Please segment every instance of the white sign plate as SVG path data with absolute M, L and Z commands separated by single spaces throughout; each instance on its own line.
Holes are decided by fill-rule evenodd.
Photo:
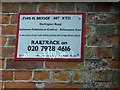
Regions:
M 84 36 L 83 38 L 84 32 L 84 13 L 20 13 L 18 17 L 18 24 L 17 37 L 16 47 L 15 60 L 78 60 L 82 61 L 83 60 Z

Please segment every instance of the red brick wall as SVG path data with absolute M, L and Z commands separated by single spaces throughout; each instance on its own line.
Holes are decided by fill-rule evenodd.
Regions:
M 0 41 L 0 49 L 2 49 L 2 53 L 0 53 L 0 77 L 2 77 L 0 81 L 0 88 L 46 88 L 44 89 L 51 88 L 76 88 L 80 90 L 80 89 L 85 88 L 92 88 L 90 89 L 97 88 L 112 88 L 112 89 L 116 88 L 115 90 L 119 87 L 120 81 L 119 77 L 120 75 L 120 51 L 119 53 L 120 47 L 120 36 L 119 38 L 120 32 L 120 4 L 118 3 L 69 3 L 65 2 L 67 3 L 2 3 L 2 13 L 0 13 L 0 22 L 1 32 L 0 39 L 2 39 L 2 41 Z M 84 62 L 63 62 L 35 61 L 14 61 L 14 54 L 16 38 L 14 37 L 16 36 L 17 14 L 20 12 L 85 12 L 85 39 Z

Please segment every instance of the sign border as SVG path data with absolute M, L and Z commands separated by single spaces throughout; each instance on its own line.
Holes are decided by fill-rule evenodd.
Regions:
M 83 12 L 25 12 L 23 13 L 19 13 L 18 16 L 17 28 L 16 37 L 16 41 L 15 52 L 14 59 L 18 61 L 18 60 L 21 61 L 27 60 L 32 61 L 37 61 L 35 60 L 44 61 L 83 61 L 84 59 L 84 33 L 85 31 L 84 30 L 85 26 L 84 28 L 85 22 L 84 18 L 85 20 L 85 13 Z M 61 14 L 66 15 L 68 14 L 69 16 L 70 14 L 73 15 L 82 15 L 82 32 L 81 47 L 81 58 L 51 58 L 53 57 L 49 58 L 17 58 L 18 45 L 19 33 L 19 28 L 20 24 L 19 26 L 20 22 L 19 24 L 20 20 L 20 15 L 40 15 L 38 14 L 45 15 L 53 15 L 51 14 L 55 15 L 59 14 L 63 15 Z

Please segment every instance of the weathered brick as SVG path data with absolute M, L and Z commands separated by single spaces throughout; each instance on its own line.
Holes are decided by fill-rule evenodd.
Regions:
M 115 29 L 115 35 L 116 35 L 120 36 L 120 23 L 119 23 L 115 25 L 116 29 L 115 27 L 116 31 Z
M 94 36 L 87 37 L 87 45 L 93 46 L 91 45 L 100 46 L 109 46 L 114 45 L 112 44 L 117 44 L 118 42 L 112 40 L 112 39 L 116 39 L 117 38 L 113 38 L 110 36 L 104 36 L 106 35 L 102 36 L 92 35 Z M 114 42 L 115 42 L 116 43 L 114 43 Z
M 4 46 L 6 43 L 7 38 L 5 37 L 0 37 L 0 46 Z
M 110 60 L 108 61 L 107 62 L 107 66 L 111 68 L 114 68 L 119 69 L 120 67 L 120 61 L 118 60 Z
M 120 88 L 119 84 L 115 84 L 113 83 L 108 87 L 112 90 L 120 90 Z
M 1 75 L 0 78 L 1 76 L 3 81 L 4 80 L 13 80 L 13 71 L 7 70 L 2 70 L 2 76 Z
M 55 80 L 64 81 L 68 81 L 70 77 L 70 75 L 69 71 L 56 71 L 58 70 L 54 71 L 53 76 L 54 81 Z
M 96 26 L 96 35 L 114 35 L 115 29 L 114 25 L 100 25 Z
M 110 10 L 112 3 L 108 3 L 103 2 L 99 3 L 94 3 L 94 11 L 97 12 L 110 12 Z
M 111 11 L 112 12 L 120 12 L 120 8 L 119 10 L 120 6 L 119 2 L 114 2 L 113 4 L 112 2 Z
M 93 4 L 91 3 L 76 3 L 76 10 L 80 12 L 92 12 L 93 10 Z
M 91 36 L 94 32 L 93 27 L 91 26 L 86 26 L 85 29 L 85 35 L 87 36 Z
M 87 23 L 90 23 L 94 24 L 92 23 L 97 24 L 106 24 L 115 23 L 119 23 L 120 19 L 120 16 L 119 18 L 120 14 L 118 13 L 88 13 L 87 18 Z
M 58 3 L 58 11 L 63 11 L 61 12 L 70 11 L 75 11 L 75 6 L 74 8 L 75 4 L 76 3 Z
M 103 60 L 99 59 L 90 59 L 92 60 L 88 59 L 86 60 L 85 61 L 85 69 L 89 70 L 93 70 L 97 69 L 102 70 L 107 68 L 107 62 Z
M 112 48 L 96 48 L 95 53 L 96 57 L 101 58 L 111 58 L 112 56 Z
M 119 78 L 120 74 L 120 70 L 113 70 L 112 69 L 111 74 L 112 72 L 111 81 L 115 83 L 120 84 L 120 79 Z
M 110 13 L 97 13 L 95 16 L 95 23 L 100 24 L 113 23 L 119 23 L 120 19 L 120 16 L 119 18 L 120 14 L 120 13 L 114 13 L 116 14 Z
M 17 24 L 18 20 L 18 15 L 12 15 L 11 18 L 11 23 L 13 24 Z
M 11 35 L 16 34 L 17 28 L 16 26 L 3 26 L 2 29 L 2 34 L 4 35 L 6 35 L 13 34 Z
M 50 76 L 50 71 L 35 71 L 34 76 L 34 80 L 48 80 Z
M 84 56 L 85 59 L 90 58 L 94 57 L 93 56 L 93 49 L 91 48 L 85 47 Z
M 52 90 L 53 88 L 59 90 L 63 89 L 65 90 L 71 90 L 69 89 L 73 90 L 73 89 L 76 90 L 81 90 L 82 88 L 82 84 L 66 84 L 57 83 L 53 84 L 45 84 L 45 90 L 50 89 Z M 68 89 L 67 89 L 67 88 L 68 88 Z
M 32 69 L 37 68 L 38 69 L 43 68 L 43 61 L 21 61 L 23 60 L 19 61 L 15 61 L 14 59 L 9 59 L 7 60 L 7 64 L 6 68 L 16 68 L 20 69 L 18 68 L 22 69 L 26 69 L 24 68 L 28 69 Z
M 98 81 L 110 81 L 111 77 L 111 71 L 105 70 L 103 71 L 96 71 L 92 72 L 92 74 L 93 80 Z
M 82 69 L 84 64 L 83 62 L 55 62 L 53 61 L 49 62 L 51 61 L 46 61 L 46 67 L 49 68 L 57 68 L 55 69 L 60 68 L 64 68 L 62 69 L 67 68 L 74 68 L 72 69 L 77 68 Z
M 119 46 L 120 44 L 120 36 L 113 36 L 111 40 L 112 45 L 115 46 Z
M 111 86 L 109 82 L 92 82 L 94 83 L 87 82 L 89 83 L 85 83 L 84 86 L 85 89 L 94 89 L 97 90 L 95 89 L 106 90 L 113 90 L 109 87 Z
M 0 17 L 0 23 L 3 24 L 9 24 L 10 16 L 11 15 L 7 15 L 3 14 L 5 15 L 0 15 L 1 19 Z
M 5 12 L 9 13 L 12 13 L 19 12 L 19 3 L 2 3 L 2 12 L 5 13 L 3 12 L 7 13 Z
M 14 50 L 16 50 L 12 47 L 3 47 L 2 50 L 2 56 L 3 58 L 8 57 L 14 57 Z
M 32 73 L 32 71 L 15 71 L 14 75 L 15 73 L 15 75 L 14 79 L 17 80 L 27 80 L 31 79 Z
M 120 59 L 120 46 L 116 47 L 114 47 L 113 50 L 114 59 L 118 59 L 116 60 Z
M 9 37 L 9 39 L 7 43 L 7 46 L 15 46 L 16 42 L 16 38 L 14 37 Z
M 86 37 L 87 46 L 88 45 L 94 45 L 95 46 L 97 41 L 97 37 L 94 35 L 93 35 Z
M 95 18 L 95 13 L 88 13 L 87 17 L 86 15 L 87 19 L 86 17 L 87 21 L 86 23 L 93 23 L 91 24 L 95 23 L 96 17 Z
M 35 83 L 31 82 L 5 82 L 5 89 L 16 89 L 14 88 L 19 89 L 21 88 L 22 89 L 31 89 L 38 90 L 40 89 L 36 89 L 36 87 Z
M 40 3 L 39 11 L 42 12 L 56 12 L 57 10 L 57 3 L 42 3 L 41 5 Z
M 33 3 L 23 3 L 22 5 L 21 3 L 21 8 L 20 12 L 36 12 L 37 10 L 37 4 Z

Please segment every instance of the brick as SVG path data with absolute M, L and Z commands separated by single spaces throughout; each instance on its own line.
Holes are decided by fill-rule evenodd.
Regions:
M 113 4 L 112 2 L 111 11 L 112 12 L 118 12 L 119 14 L 120 10 L 119 7 L 120 9 L 120 4 L 118 2 L 114 2 Z
M 108 87 L 110 87 L 110 83 L 108 82 L 96 82 L 92 83 L 90 86 L 88 82 L 89 87 L 86 88 L 89 88 L 98 89 L 98 88 L 102 90 L 113 90 Z
M 112 56 L 112 48 L 96 48 L 95 53 L 96 57 L 101 58 L 111 58 Z
M 2 15 L 0 15 L 0 24 L 2 24 Z
M 108 67 L 112 68 L 116 68 L 116 69 L 120 68 L 120 64 L 119 60 L 111 60 L 107 61 L 107 63 Z
M 4 46 L 6 43 L 7 38 L 5 37 L 0 37 L 0 46 Z
M 75 70 L 73 76 L 73 80 L 77 80 L 81 82 L 87 81 L 89 78 L 90 74 L 82 70 Z
M 94 57 L 93 56 L 93 52 L 92 54 L 93 50 L 92 48 L 85 47 L 84 56 L 85 59 L 90 58 Z
M 86 39 L 87 43 L 87 45 L 96 45 L 96 43 L 98 40 L 96 36 L 94 35 L 90 35 L 92 36 L 88 36 Z
M 5 82 L 5 89 L 16 89 L 14 88 L 19 89 L 31 89 L 38 90 L 40 89 L 36 89 L 36 87 L 35 83 L 31 82 Z
M 1 76 L 3 81 L 4 80 L 13 80 L 13 71 L 7 70 L 2 70 L 2 76 L 1 75 L 0 78 Z
M 0 56 L 2 59 L 2 47 L 0 47 Z
M 59 90 L 63 89 L 66 90 L 71 90 L 69 89 L 74 90 L 72 89 L 77 90 L 82 90 L 82 84 L 63 84 L 59 83 L 56 83 L 52 84 L 45 84 L 45 90 L 49 89 L 53 90 L 53 88 Z
M 85 60 L 85 67 L 84 68 L 88 70 L 96 70 L 94 69 L 102 70 L 107 68 L 107 62 L 105 60 L 97 59 L 89 59 Z
M 111 71 L 106 70 L 104 71 L 96 71 L 92 72 L 92 76 L 94 81 L 110 81 L 111 76 L 110 78 L 111 75 Z
M 75 3 L 58 3 L 58 11 L 66 12 L 67 11 L 75 11 Z
M 97 12 L 110 12 L 110 10 L 112 3 L 108 3 L 103 2 L 99 3 L 94 3 L 94 11 Z
M 0 89 L 2 90 L 3 89 L 3 85 L 1 81 L 0 83 Z
M 7 15 L 3 14 L 5 15 L 0 15 L 1 19 L 0 17 L 0 23 L 3 24 L 9 24 L 10 16 L 11 15 Z
M 120 44 L 120 36 L 113 36 L 111 40 L 112 45 L 115 46 L 119 46 Z
M 120 14 L 118 13 L 114 13 L 116 14 L 110 13 L 109 14 L 107 13 L 102 14 L 104 13 L 97 13 L 95 16 L 95 23 L 99 24 L 103 24 L 104 22 L 104 24 L 109 23 L 119 23 L 120 19 L 119 15 L 120 17 Z
M 69 80 L 70 76 L 70 75 L 69 71 L 56 71 L 58 70 L 54 71 L 53 78 L 53 79 L 57 81 L 57 80 L 61 81 L 65 81 Z
M 2 50 L 2 55 L 0 55 L 1 56 L 4 58 L 7 57 L 14 57 L 14 48 L 12 47 L 3 47 Z
M 120 84 L 120 79 L 119 78 L 120 74 L 120 70 L 112 70 L 111 73 L 112 74 L 111 77 L 111 82 L 113 82 L 119 84 Z
M 14 59 L 9 59 L 7 60 L 7 64 L 6 68 L 10 68 L 8 69 L 12 68 L 21 69 L 39 69 L 43 68 L 43 61 L 21 61 L 23 60 L 19 61 L 15 61 Z
M 0 5 L 1 10 L 0 8 L 0 12 L 2 12 L 2 2 Z
M 11 23 L 13 24 L 17 24 L 18 20 L 18 15 L 12 15 L 11 18 Z
M 5 35 L 15 35 L 17 30 L 17 27 L 15 26 L 3 26 L 2 29 L 2 34 Z
M 87 19 L 86 17 L 87 21 L 87 23 L 93 23 L 91 24 L 95 23 L 96 17 L 95 18 L 95 13 L 88 13 L 87 17 L 86 15 Z
M 119 90 L 118 87 L 119 89 L 119 84 L 115 84 L 110 82 L 99 82 L 89 83 L 90 82 L 84 84 L 84 86 L 85 89 L 91 89 L 89 88 L 93 89 L 91 88 L 95 89 L 99 89 L 98 88 L 102 90 Z
M 73 76 L 73 80 L 74 80 L 78 81 L 79 79 L 79 73 L 78 72 L 74 72 Z
M 91 36 L 94 32 L 93 27 L 91 26 L 86 26 L 85 29 L 85 35 L 87 36 Z
M 22 5 L 21 3 L 21 8 L 20 12 L 36 12 L 37 10 L 37 4 L 31 3 L 23 3 Z
M 115 35 L 118 35 L 119 37 L 120 33 L 120 24 L 117 24 L 115 25 L 116 29 L 115 27 L 116 31 L 115 29 Z
M 15 71 L 15 75 L 14 79 L 17 80 L 27 80 L 31 79 L 32 73 L 32 71 Z
M 93 10 L 93 4 L 91 3 L 76 3 L 76 10 L 80 12 L 92 12 Z
M 117 39 L 110 36 L 104 36 L 106 35 L 102 36 L 93 35 L 93 36 L 88 37 L 87 40 L 87 45 L 93 46 L 91 45 L 100 46 L 110 46 L 118 43 L 118 42 L 111 40 L 113 39 Z
M 112 84 L 108 87 L 112 90 L 120 90 L 120 88 L 119 84 Z
M 2 12 L 5 13 L 15 13 L 19 12 L 19 3 L 2 3 Z
M 39 12 L 56 12 L 57 10 L 57 3 L 42 3 L 41 5 L 40 3 Z
M 114 35 L 115 29 L 114 25 L 100 25 L 96 26 L 96 35 Z
M 0 70 L 0 80 L 2 80 L 2 70 Z
M 119 15 L 120 17 L 120 14 L 118 13 L 88 13 L 87 17 L 87 21 L 88 23 L 101 24 L 106 24 L 115 23 L 119 23 L 120 19 Z
M 46 61 L 46 68 L 55 68 L 55 69 L 59 68 L 57 69 L 64 68 L 62 69 L 67 68 L 74 68 L 72 69 L 77 68 L 82 69 L 84 64 L 83 62 L 57 62 L 53 61 L 49 62 L 51 61 Z
M 91 79 L 90 75 L 92 74 L 86 71 L 80 70 L 78 70 L 79 78 L 80 81 L 83 82 L 84 82 Z
M 0 59 L 0 68 L 1 70 L 4 66 L 4 61 Z
M 7 44 L 7 46 L 15 46 L 16 42 L 16 37 L 9 37 Z
M 114 59 L 119 60 L 120 58 L 120 46 L 116 47 L 114 47 L 113 50 Z
M 50 71 L 35 71 L 34 76 L 34 80 L 48 80 L 50 76 Z

